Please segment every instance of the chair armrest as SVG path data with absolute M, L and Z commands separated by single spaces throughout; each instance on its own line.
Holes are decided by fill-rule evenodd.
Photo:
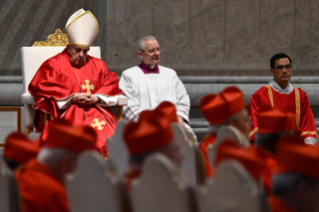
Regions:
M 31 105 L 34 105 L 35 103 L 34 99 L 32 95 L 28 93 L 24 93 L 23 95 L 22 93 L 21 100 L 23 104 Z

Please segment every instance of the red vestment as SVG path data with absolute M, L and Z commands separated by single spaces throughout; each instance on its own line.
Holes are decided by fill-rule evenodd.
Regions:
M 62 100 L 66 100 L 76 93 L 81 93 L 96 94 L 108 96 L 115 96 L 121 94 L 125 94 L 118 88 L 118 79 L 115 73 L 108 71 L 105 63 L 101 60 L 93 57 L 87 56 L 87 61 L 85 65 L 79 68 L 71 66 L 70 58 L 66 49 L 63 52 L 45 61 L 39 69 L 30 83 L 29 88 L 30 95 L 33 95 L 35 102 L 34 109 L 51 114 L 51 121 L 59 118 L 63 118 L 69 121 L 73 126 L 80 125 L 88 125 L 92 126 L 96 129 L 98 136 L 97 149 L 101 151 L 106 158 L 106 138 L 113 135 L 117 120 L 109 107 L 102 107 L 98 104 L 84 107 L 73 104 L 65 109 L 59 109 L 57 102 Z M 42 130 L 42 141 L 47 133 L 47 124 L 43 125 L 43 117 L 36 115 L 35 120 L 35 125 L 38 130 Z
M 260 156 L 264 159 L 265 165 L 262 171 L 263 181 L 265 191 L 267 195 L 270 195 L 272 191 L 272 177 L 275 172 L 276 172 L 278 164 L 276 158 L 276 156 L 271 153 L 264 150 L 261 150 L 260 152 Z
M 212 134 L 210 135 L 205 137 L 201 143 L 200 142 L 199 147 L 202 153 L 205 165 L 206 172 L 206 176 L 209 177 L 213 176 L 212 175 L 212 169 L 209 162 L 208 153 L 208 146 L 213 144 L 215 142 L 216 138 L 216 134 Z
M 272 196 L 268 199 L 268 202 L 270 206 L 271 212 L 298 212 L 288 207 L 283 201 L 276 197 Z
M 290 94 L 281 94 L 274 90 L 270 85 L 266 85 L 259 89 L 252 95 L 248 109 L 248 113 L 252 120 L 251 130 L 249 136 L 251 142 L 255 137 L 255 133 L 258 129 L 257 119 L 256 115 L 260 108 L 264 106 L 281 107 L 290 107 L 296 114 L 296 126 L 299 131 L 300 129 L 302 139 L 309 137 L 317 138 L 317 131 L 312 111 L 310 107 L 308 98 L 306 94 L 303 90 L 299 88 L 295 88 Z
M 22 207 L 24 212 L 66 212 L 70 211 L 66 193 L 65 189 L 62 183 L 55 178 L 51 169 L 46 166 L 41 164 L 34 159 L 26 164 L 23 168 L 17 170 L 15 174 L 16 179 L 19 187 L 22 200 Z

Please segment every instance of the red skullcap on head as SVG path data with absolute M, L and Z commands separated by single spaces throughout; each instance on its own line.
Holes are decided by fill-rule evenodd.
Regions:
M 243 94 L 239 88 L 232 86 L 226 88 L 217 95 L 213 94 L 210 94 L 203 97 L 200 104 L 200 109 L 203 114 L 208 121 L 209 121 L 210 125 L 214 125 L 222 123 L 224 121 L 231 116 L 244 109 L 245 109 L 244 95 Z
M 178 122 L 176 109 L 175 105 L 170 102 L 166 101 L 165 101 L 161 103 L 160 103 L 154 111 L 155 112 L 160 111 L 166 115 L 164 116 L 167 116 L 171 122 L 171 123 Z
M 151 116 L 152 112 L 151 110 L 145 110 L 141 112 L 139 116 L 138 121 L 141 121 L 147 119 Z
M 258 132 L 267 134 L 280 132 L 283 131 L 293 131 L 297 130 L 296 125 L 296 115 L 288 110 L 290 109 L 288 108 L 281 108 L 263 107 L 257 114 L 258 128 Z
M 284 136 L 279 142 L 277 146 L 277 156 L 278 166 L 277 173 L 298 173 L 302 175 L 319 179 L 319 144 L 311 145 L 307 145 L 303 143 L 299 135 L 297 133 L 293 135 Z
M 218 148 L 215 162 L 214 166 L 216 170 L 216 168 L 220 162 L 224 161 L 225 160 L 233 159 L 239 161 L 254 178 L 255 180 L 259 180 L 261 176 L 264 165 L 264 161 L 262 157 L 260 157 L 259 153 L 257 148 L 252 146 L 245 148 L 241 148 L 232 141 L 232 143 L 230 139 L 230 141 L 224 141 L 226 142 L 221 144 Z
M 19 132 L 14 132 L 16 133 L 11 133 L 6 139 L 6 141 L 4 151 L 4 157 L 13 161 L 20 163 L 25 163 L 32 159 L 36 157 L 40 149 L 40 144 L 36 141 L 32 141 L 28 140 L 26 136 Z
M 60 119 L 50 123 L 48 131 L 48 135 L 45 141 L 44 146 L 50 148 L 56 148 L 65 149 L 71 152 L 78 154 L 86 150 L 94 150 L 97 139 L 97 136 L 95 131 L 92 127 L 88 126 L 77 126 L 73 127 L 68 121 Z
M 173 141 L 173 133 L 171 127 L 171 123 L 177 120 L 175 106 L 168 102 L 162 102 L 156 109 L 149 112 L 145 115 L 145 113 L 140 120 L 136 123 L 132 122 L 127 125 L 124 131 L 124 139 L 129 150 L 131 156 L 151 152 L 157 150 L 166 146 Z

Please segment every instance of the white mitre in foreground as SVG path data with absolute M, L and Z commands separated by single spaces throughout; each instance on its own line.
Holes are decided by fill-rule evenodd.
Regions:
M 80 9 L 71 16 L 67 22 L 66 27 L 66 31 L 69 41 L 69 45 L 78 46 L 90 47 L 94 41 L 98 34 L 99 30 L 99 25 L 94 15 L 89 11 L 85 11 L 84 9 Z

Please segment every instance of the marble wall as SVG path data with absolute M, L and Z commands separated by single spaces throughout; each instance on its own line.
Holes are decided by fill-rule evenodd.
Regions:
M 164 50 L 161 63 L 177 70 L 180 75 L 221 75 L 225 76 L 234 75 L 268 75 L 270 57 L 279 52 L 285 52 L 293 58 L 294 75 L 318 75 L 319 61 L 319 1 L 315 0 L 174 0 L 141 0 L 137 1 L 115 0 L 108 0 L 107 5 L 107 54 L 106 58 L 109 68 L 120 74 L 123 69 L 137 64 L 139 60 L 136 51 L 136 41 L 142 36 L 151 34 L 157 37 Z
M 0 3 L 0 76 L 21 76 L 20 53 L 20 48 L 23 46 L 32 46 L 34 42 L 46 40 L 47 36 L 54 33 L 55 29 L 60 28 L 65 32 L 65 25 L 71 14 L 81 8 L 92 11 L 99 19 L 102 25 L 99 35 L 96 41 L 96 45 L 105 45 L 106 29 L 106 25 L 102 23 L 106 18 L 106 0 L 101 0 L 97 1 L 93 0 L 23 0 L 1 0 Z M 105 54 L 106 49 L 102 48 Z
M 95 44 L 102 47 L 103 60 L 107 62 L 109 69 L 120 75 L 123 70 L 140 62 L 136 49 L 136 41 L 143 36 L 151 34 L 157 37 L 164 51 L 162 55 L 162 64 L 176 69 L 180 75 L 188 75 L 251 76 L 268 75 L 269 59 L 272 55 L 278 52 L 285 52 L 293 58 L 294 75 L 303 76 L 318 75 L 319 61 L 319 0 L 170 0 L 19 0 L 0 0 L 0 75 L 4 76 L 21 75 L 19 48 L 23 46 L 30 46 L 36 41 L 43 40 L 57 28 L 64 29 L 66 21 L 71 14 L 80 8 L 93 11 L 100 24 L 100 32 Z

